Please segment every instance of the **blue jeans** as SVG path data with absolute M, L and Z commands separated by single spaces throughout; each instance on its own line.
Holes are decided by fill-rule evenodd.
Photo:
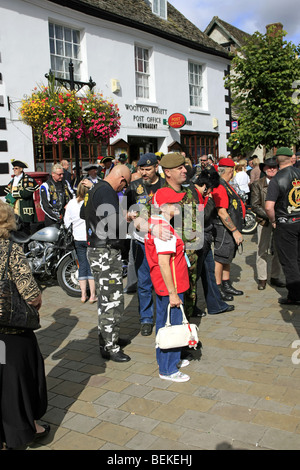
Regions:
M 228 308 L 228 304 L 222 300 L 218 287 L 216 283 L 215 274 L 215 265 L 213 256 L 211 248 L 205 256 L 201 272 L 201 277 L 207 308 L 208 314 L 215 314 L 224 311 Z
M 88 259 L 87 258 L 87 242 L 85 241 L 75 241 L 75 247 L 78 259 L 79 267 L 79 271 L 78 280 L 84 280 L 93 279 L 93 275 L 92 275 Z
M 156 357 L 159 368 L 159 374 L 166 375 L 170 375 L 179 371 L 177 365 L 180 361 L 181 352 L 181 348 L 164 349 L 156 348 Z M 167 316 L 167 309 L 169 302 L 169 296 L 162 296 L 156 295 L 156 333 L 158 332 L 159 328 L 164 327 L 166 322 Z M 178 325 L 182 323 L 182 313 L 180 308 L 172 307 L 170 314 L 170 321 L 172 325 Z M 178 294 L 181 300 L 183 301 L 184 295 L 182 292 L 182 294 Z
M 137 287 L 139 306 L 140 322 L 153 324 L 153 313 L 154 309 L 153 305 L 152 288 L 152 283 L 150 275 L 150 270 L 148 262 L 146 256 L 144 243 L 140 242 L 134 239 L 132 245 L 133 251 L 133 255 L 135 262 L 136 271 L 137 275 Z

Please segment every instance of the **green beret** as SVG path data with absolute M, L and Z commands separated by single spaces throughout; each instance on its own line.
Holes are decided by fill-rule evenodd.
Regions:
M 160 163 L 161 167 L 167 169 L 171 169 L 184 165 L 185 161 L 185 158 L 183 154 L 172 152 L 174 153 L 170 153 L 166 154 L 161 158 Z
M 283 156 L 287 156 L 291 157 L 293 154 L 292 150 L 289 148 L 285 147 L 281 147 L 277 149 L 276 156 L 282 155 Z

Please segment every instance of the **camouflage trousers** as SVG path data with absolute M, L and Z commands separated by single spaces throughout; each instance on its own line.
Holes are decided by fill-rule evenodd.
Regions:
M 98 298 L 98 324 L 99 342 L 100 346 L 105 347 L 105 350 L 112 352 L 118 352 L 120 348 L 117 344 L 120 328 L 120 323 L 124 310 L 123 282 L 122 279 L 122 266 L 121 251 L 112 248 L 108 247 L 94 248 L 88 247 L 87 251 L 87 255 L 91 269 L 95 282 L 96 291 Z
M 190 267 L 188 268 L 190 285 L 189 289 L 185 292 L 184 297 L 184 305 L 185 313 L 188 319 L 193 315 L 194 309 L 196 305 L 197 299 L 197 266 L 198 256 L 197 251 L 187 251 L 186 253 L 189 259 Z

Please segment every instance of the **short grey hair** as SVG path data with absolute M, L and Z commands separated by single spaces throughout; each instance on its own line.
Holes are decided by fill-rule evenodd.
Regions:
M 226 167 L 218 167 L 218 172 L 220 176 L 221 177 L 225 172 L 226 171 Z
M 63 168 L 61 164 L 57 163 L 53 165 L 51 171 L 51 173 L 54 173 L 58 170 L 63 170 Z

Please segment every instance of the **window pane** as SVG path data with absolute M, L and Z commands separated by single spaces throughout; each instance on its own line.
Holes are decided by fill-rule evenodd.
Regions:
M 79 58 L 80 50 L 80 46 L 75 44 L 73 46 L 73 57 L 75 58 Z
M 50 52 L 51 54 L 55 53 L 55 51 L 54 40 L 52 39 L 50 39 Z
M 68 43 L 65 43 L 65 56 L 70 57 L 72 57 L 72 44 Z
M 64 55 L 63 44 L 63 42 L 61 41 L 56 41 L 56 54 L 60 55 Z
M 63 27 L 58 25 L 55 25 L 55 37 L 58 39 L 63 39 Z
M 51 23 L 49 23 L 49 37 L 53 38 L 54 36 L 54 25 Z
M 77 44 L 81 43 L 80 42 L 80 35 L 79 31 L 73 30 L 72 29 L 73 38 L 73 42 Z
M 64 33 L 65 33 L 64 37 L 65 41 L 71 42 L 72 39 L 71 30 L 70 28 L 64 28 Z

